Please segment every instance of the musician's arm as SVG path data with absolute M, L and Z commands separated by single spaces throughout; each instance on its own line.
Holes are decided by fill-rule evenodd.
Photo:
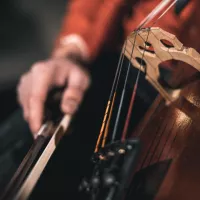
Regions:
M 159 4 L 160 0 L 154 0 L 150 1 L 142 0 L 137 1 L 133 0 L 132 1 L 128 0 L 71 0 L 68 5 L 65 17 L 64 17 L 61 30 L 56 42 L 56 47 L 53 55 L 64 55 L 68 52 L 74 52 L 79 54 L 86 60 L 92 60 L 98 55 L 101 50 L 105 45 L 109 46 L 114 46 L 116 41 L 121 42 L 119 41 L 125 39 L 126 33 L 123 32 L 125 29 L 131 31 L 145 18 L 157 4 Z M 178 34 L 181 24 L 179 24 L 179 18 L 181 17 L 176 17 L 172 8 L 171 11 L 166 14 L 166 17 L 162 18 L 155 26 L 160 26 L 168 31 Z M 128 11 L 132 11 L 132 17 L 129 18 L 127 17 Z

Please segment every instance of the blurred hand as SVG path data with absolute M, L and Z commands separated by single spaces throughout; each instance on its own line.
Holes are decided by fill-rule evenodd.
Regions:
M 41 125 L 43 117 L 44 104 L 47 97 L 48 91 L 53 87 L 67 86 L 63 93 L 61 104 L 61 109 L 64 113 L 69 114 L 74 114 L 82 100 L 86 90 L 89 86 L 90 82 L 89 74 L 80 66 L 76 64 L 69 59 L 65 58 L 54 58 L 43 62 L 39 62 L 33 65 L 28 73 L 24 74 L 21 78 L 18 87 L 18 100 L 23 109 L 24 117 L 29 124 L 32 132 L 35 133 L 38 131 Z

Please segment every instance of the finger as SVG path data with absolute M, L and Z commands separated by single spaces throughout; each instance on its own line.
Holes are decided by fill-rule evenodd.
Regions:
M 68 78 L 68 86 L 63 96 L 61 107 L 63 111 L 63 112 L 72 114 L 75 113 L 79 105 L 83 98 L 84 94 L 85 91 L 89 84 L 89 78 L 88 74 L 87 74 L 79 68 L 75 67 L 77 68 L 72 68 L 72 70 L 70 70 Z
M 82 100 L 84 92 L 83 90 L 80 90 L 80 88 L 74 87 L 68 87 L 64 93 L 63 96 L 61 106 L 62 111 L 65 113 L 70 114 L 74 114 L 77 110 L 79 105 Z
M 44 105 L 47 95 L 49 88 L 52 84 L 53 71 L 53 66 L 49 66 L 49 64 L 47 63 L 42 63 L 35 65 L 32 71 L 32 85 L 31 92 L 29 96 L 29 119 L 30 127 L 33 133 L 36 133 L 39 129 L 41 125 L 42 122 Z
M 69 76 L 68 79 L 68 87 L 75 87 L 80 89 L 81 90 L 85 91 L 89 87 L 90 83 L 90 77 L 88 72 L 79 67 L 74 67 L 73 69 L 72 67 L 72 71 L 71 69 L 68 75 Z

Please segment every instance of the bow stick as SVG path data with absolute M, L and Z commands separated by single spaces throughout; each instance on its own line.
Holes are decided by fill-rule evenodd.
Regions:
M 30 173 L 25 181 L 17 194 L 14 199 L 15 200 L 24 200 L 28 198 L 37 182 L 44 169 L 53 153 L 54 152 L 59 141 L 64 134 L 67 130 L 70 124 L 72 117 L 71 115 L 65 115 L 59 124 L 49 142 L 38 160 Z
M 141 29 L 142 28 L 151 21 L 165 8 L 166 8 L 162 14 L 158 17 L 156 21 L 162 18 L 170 9 L 173 5 L 175 5 L 178 0 L 163 0 L 161 3 L 156 6 L 152 12 L 148 15 L 147 16 L 138 26 L 137 29 Z

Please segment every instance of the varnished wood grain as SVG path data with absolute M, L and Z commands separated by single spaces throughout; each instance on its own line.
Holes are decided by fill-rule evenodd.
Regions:
M 133 133 L 133 137 L 140 137 L 142 144 L 142 148 L 136 172 L 138 174 L 165 161 L 170 161 L 169 169 L 163 177 L 163 179 L 158 189 L 153 196 L 143 199 L 166 200 L 175 200 L 179 199 L 184 200 L 200 200 L 200 119 L 200 79 L 184 88 L 179 99 L 173 104 L 169 106 L 166 106 L 164 101 L 160 95 L 158 97 L 144 118 L 144 119 Z M 195 73 L 191 69 L 179 70 L 182 68 L 177 68 L 176 81 L 183 79 L 189 74 Z M 144 174 L 138 178 L 142 178 L 146 181 L 147 177 L 144 179 Z M 140 195 L 135 198 L 136 200 L 141 199 Z M 143 193 L 150 192 L 145 188 Z M 134 195 L 132 197 L 134 200 Z

